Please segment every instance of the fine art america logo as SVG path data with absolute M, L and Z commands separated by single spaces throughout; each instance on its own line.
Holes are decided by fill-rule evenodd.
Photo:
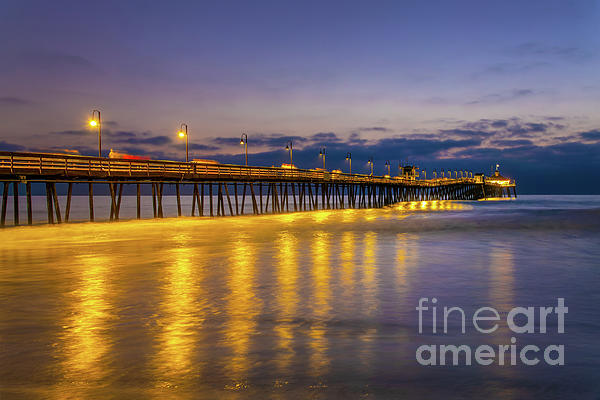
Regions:
M 446 365 L 470 365 L 474 363 L 485 366 L 493 364 L 501 365 L 516 365 L 520 362 L 525 365 L 531 366 L 539 364 L 542 360 L 549 365 L 564 365 L 564 345 L 552 344 L 543 348 L 530 344 L 518 347 L 514 334 L 552 333 L 547 326 L 556 324 L 556 331 L 559 335 L 564 333 L 564 320 L 569 308 L 565 306 L 564 298 L 558 298 L 556 307 L 516 307 L 511 309 L 506 316 L 506 325 L 511 332 L 510 343 L 502 344 L 493 346 L 485 344 L 473 348 L 467 345 L 443 345 L 425 344 L 418 347 L 416 351 L 416 359 L 418 363 L 425 366 Z M 444 307 L 438 311 L 437 299 L 420 298 L 416 309 L 418 313 L 419 334 L 423 334 L 423 319 L 431 321 L 427 326 L 427 334 L 431 333 L 437 335 L 446 335 L 449 331 L 448 320 L 451 315 L 461 317 L 461 333 L 466 334 L 466 312 L 460 307 Z M 472 324 L 474 329 L 481 334 L 493 335 L 499 328 L 500 315 L 494 307 L 481 307 L 472 314 Z M 438 325 L 439 316 L 443 321 L 443 334 Z M 538 323 L 536 328 L 536 319 Z

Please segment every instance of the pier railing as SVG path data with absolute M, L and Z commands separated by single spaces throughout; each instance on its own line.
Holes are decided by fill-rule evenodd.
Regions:
M 471 182 L 472 178 L 416 180 L 402 177 L 387 178 L 389 177 L 341 173 L 317 170 L 291 168 L 246 166 L 239 165 L 155 160 L 130 160 L 59 154 L 40 153 L 0 152 L 0 174 L 22 175 L 55 176 L 78 178 L 132 178 L 141 179 L 154 178 L 179 180 L 184 179 L 192 180 L 196 179 L 222 181 L 230 180 L 241 181 L 302 181 L 309 182 L 334 181 L 342 183 L 365 183 L 408 184 L 418 186 L 444 185 L 460 182 Z
M 305 169 L 233 165 L 207 162 L 181 162 L 173 161 L 116 159 L 63 154 L 7 152 L 0 152 L 0 182 L 2 186 L 2 197 L 0 211 L 0 226 L 5 226 L 8 207 L 9 186 L 12 186 L 13 225 L 19 225 L 19 188 L 25 185 L 27 224 L 33 224 L 32 184 L 45 184 L 47 223 L 69 221 L 73 186 L 86 184 L 89 200 L 89 221 L 95 221 L 94 186 L 108 185 L 111 200 L 109 220 L 119 220 L 124 186 L 136 185 L 136 217 L 142 218 L 142 187 L 151 187 L 153 218 L 163 218 L 163 194 L 166 187 L 174 187 L 177 207 L 177 216 L 183 216 L 181 196 L 183 188 L 192 188 L 191 216 L 200 215 L 219 216 L 244 214 L 247 195 L 251 201 L 253 214 L 330 209 L 381 207 L 403 201 L 456 200 L 472 200 L 494 197 L 511 197 L 511 192 L 516 197 L 515 182 L 496 179 L 477 181 L 472 178 L 439 178 L 424 180 L 408 177 L 377 176 Z M 63 215 L 58 195 L 57 185 L 66 185 L 67 196 Z

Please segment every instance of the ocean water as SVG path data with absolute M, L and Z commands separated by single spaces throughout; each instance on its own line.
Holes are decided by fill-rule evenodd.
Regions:
M 0 399 L 156 398 L 161 399 L 323 398 L 514 399 L 596 399 L 600 397 L 600 196 L 521 196 L 516 200 L 467 202 L 450 201 L 401 203 L 382 209 L 323 211 L 214 219 L 182 217 L 151 220 L 6 228 L 0 231 Z M 517 351 L 528 345 L 540 348 L 538 365 L 476 364 L 420 365 L 415 354 L 421 345 L 465 345 L 474 350 L 480 345 L 511 345 L 513 337 Z M 505 319 L 509 310 L 520 307 L 540 307 L 555 307 L 561 297 L 569 311 L 564 317 L 564 333 L 559 333 L 558 316 L 550 314 L 543 334 L 538 317 L 533 323 L 535 333 L 513 333 Z M 470 317 L 479 307 L 494 307 L 501 317 L 496 330 L 488 334 L 477 331 Z M 542 352 L 551 345 L 564 345 L 564 365 L 548 365 Z M 466 315 L 464 335 L 458 312 L 450 317 L 444 334 L 442 307 L 461 307 Z M 74 199 L 73 218 L 86 218 L 87 197 Z M 420 298 L 428 298 L 420 333 L 417 307 Z M 122 217 L 133 216 L 135 201 L 126 200 Z M 168 197 L 169 215 L 173 215 L 174 200 Z M 434 304 L 438 308 L 436 324 L 432 320 Z M 37 221 L 46 216 L 38 207 Z

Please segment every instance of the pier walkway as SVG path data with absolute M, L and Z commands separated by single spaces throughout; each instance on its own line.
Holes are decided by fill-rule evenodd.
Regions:
M 137 185 L 137 218 L 141 218 L 141 185 L 152 185 L 153 216 L 161 219 L 164 215 L 162 199 L 165 185 L 174 185 L 177 199 L 177 216 L 183 215 L 180 196 L 181 188 L 191 184 L 193 188 L 193 198 L 190 216 L 204 215 L 205 201 L 209 206 L 208 216 L 243 215 L 246 198 L 252 202 L 253 214 L 276 213 L 325 209 L 362 208 L 381 207 L 403 201 L 452 200 L 474 200 L 492 197 L 516 197 L 515 181 L 479 180 L 472 177 L 424 179 L 412 177 L 394 177 L 339 173 L 320 170 L 297 169 L 188 162 L 149 160 L 131 160 L 44 153 L 0 152 L 0 180 L 3 186 L 0 225 L 5 226 L 8 196 L 12 185 L 14 225 L 19 225 L 19 186 L 24 183 L 27 208 L 28 224 L 32 224 L 31 184 L 44 184 L 45 188 L 48 223 L 69 222 L 73 184 L 86 184 L 89 198 L 89 220 L 94 222 L 94 185 L 108 185 L 111 198 L 110 220 L 118 220 L 124 185 Z M 67 185 L 65 212 L 61 213 L 56 187 L 60 183 Z M 242 207 L 237 203 L 241 194 Z

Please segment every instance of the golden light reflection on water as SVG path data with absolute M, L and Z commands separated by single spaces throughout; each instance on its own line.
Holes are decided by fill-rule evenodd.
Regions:
M 286 374 L 294 356 L 293 343 L 294 335 L 292 321 L 295 316 L 297 311 L 298 299 L 297 287 L 298 281 L 298 265 L 297 261 L 298 253 L 298 239 L 294 234 L 287 231 L 279 233 L 276 240 L 276 245 L 278 249 L 276 266 L 278 299 L 280 311 L 280 321 L 274 328 L 277 336 L 280 350 L 278 360 L 277 359 L 279 370 Z
M 238 240 L 232 243 L 230 250 L 230 267 L 227 275 L 229 294 L 227 304 L 227 312 L 229 319 L 225 328 L 225 339 L 232 352 L 232 357 L 228 360 L 226 367 L 228 374 L 235 382 L 236 387 L 243 385 L 248 373 L 250 366 L 249 356 L 251 339 L 256 333 L 257 317 L 261 311 L 262 303 L 255 293 L 256 265 L 256 249 L 250 238 L 246 235 L 240 235 Z
M 359 210 L 353 209 L 345 209 L 338 212 L 340 213 L 342 222 L 347 223 L 355 222 L 359 214 Z
M 364 209 L 363 212 L 363 217 L 365 221 L 373 221 L 377 219 L 380 209 Z
M 372 231 L 364 233 L 363 242 L 363 261 L 361 267 L 362 277 L 362 281 L 364 289 L 364 295 L 365 299 L 364 304 L 368 314 L 372 314 L 377 307 L 376 300 L 376 255 L 377 233 Z
M 397 209 L 403 211 L 446 211 L 453 210 L 451 211 L 462 210 L 470 210 L 474 207 L 461 201 L 443 200 L 434 200 L 430 201 L 423 201 L 401 202 L 396 205 Z
M 317 211 L 312 211 L 310 214 L 314 221 L 318 224 L 325 222 L 332 216 L 337 215 L 337 211 L 335 210 L 321 210 Z
M 514 307 L 514 264 L 513 255 L 510 249 L 505 247 L 497 246 L 492 245 L 490 249 L 490 286 L 489 293 L 490 299 L 493 305 L 498 311 L 506 313 Z M 508 329 L 505 325 L 503 329 Z
M 312 309 L 313 319 L 309 334 L 311 339 L 310 344 L 311 349 L 310 364 L 310 370 L 312 375 L 316 377 L 322 376 L 328 372 L 329 366 L 329 357 L 327 356 L 328 342 L 326 335 L 327 329 L 327 322 L 331 309 L 331 292 L 330 249 L 331 233 L 320 231 L 313 233 L 312 248 L 312 256 L 313 260 L 311 273 L 313 290 L 312 297 Z
M 514 334 L 507 325 L 506 320 L 506 315 L 508 311 L 514 307 L 514 263 L 512 250 L 499 244 L 497 245 L 492 244 L 490 248 L 490 272 L 489 293 L 491 304 L 501 315 L 498 329 L 491 334 L 491 343 L 498 345 L 507 345 L 511 344 L 510 339 Z M 502 387 L 499 392 L 503 398 L 510 399 L 519 398 L 517 391 L 513 388 Z M 500 376 L 507 378 L 515 376 L 513 369 L 509 367 L 503 368 L 494 368 L 494 373 Z M 505 357 L 505 365 L 510 363 L 509 357 Z
M 378 308 L 376 288 L 376 257 L 377 233 L 371 231 L 364 233 L 363 242 L 363 258 L 361 267 L 363 290 L 363 310 L 366 319 L 373 319 Z M 370 370 L 372 366 L 373 360 L 372 356 L 373 350 L 373 340 L 377 333 L 377 328 L 369 328 L 359 336 L 359 340 L 362 342 L 359 354 L 360 359 L 366 369 Z
M 63 367 L 67 379 L 71 382 L 88 382 L 101 380 L 109 372 L 103 359 L 110 350 L 110 341 L 107 335 L 107 327 L 112 316 L 110 311 L 112 306 L 107 299 L 110 280 L 110 261 L 107 257 L 96 255 L 80 255 L 75 258 L 74 267 L 79 275 L 78 288 L 72 294 L 72 298 L 69 302 L 72 306 L 64 326 L 64 358 Z
M 419 237 L 415 234 L 399 233 L 396 236 L 396 271 L 397 283 L 403 294 L 406 293 L 406 289 L 411 268 L 418 265 L 418 247 L 419 243 L 418 241 Z
M 344 291 L 344 297 L 348 300 L 354 288 L 355 258 L 355 246 L 356 236 L 354 232 L 347 231 L 342 233 L 341 240 L 341 250 L 340 254 L 341 262 L 340 280 Z
M 158 373 L 158 386 L 170 385 L 169 380 L 184 377 L 201 366 L 193 362 L 196 350 L 195 345 L 198 340 L 204 318 L 202 314 L 203 303 L 200 291 L 202 278 L 201 274 L 203 266 L 199 261 L 200 257 L 196 257 L 189 247 L 185 247 L 186 238 L 178 237 L 174 241 L 183 247 L 177 247 L 170 250 L 166 258 L 162 291 L 163 299 L 159 306 L 159 316 L 157 323 L 160 329 L 157 335 L 158 350 L 155 361 L 155 369 Z

